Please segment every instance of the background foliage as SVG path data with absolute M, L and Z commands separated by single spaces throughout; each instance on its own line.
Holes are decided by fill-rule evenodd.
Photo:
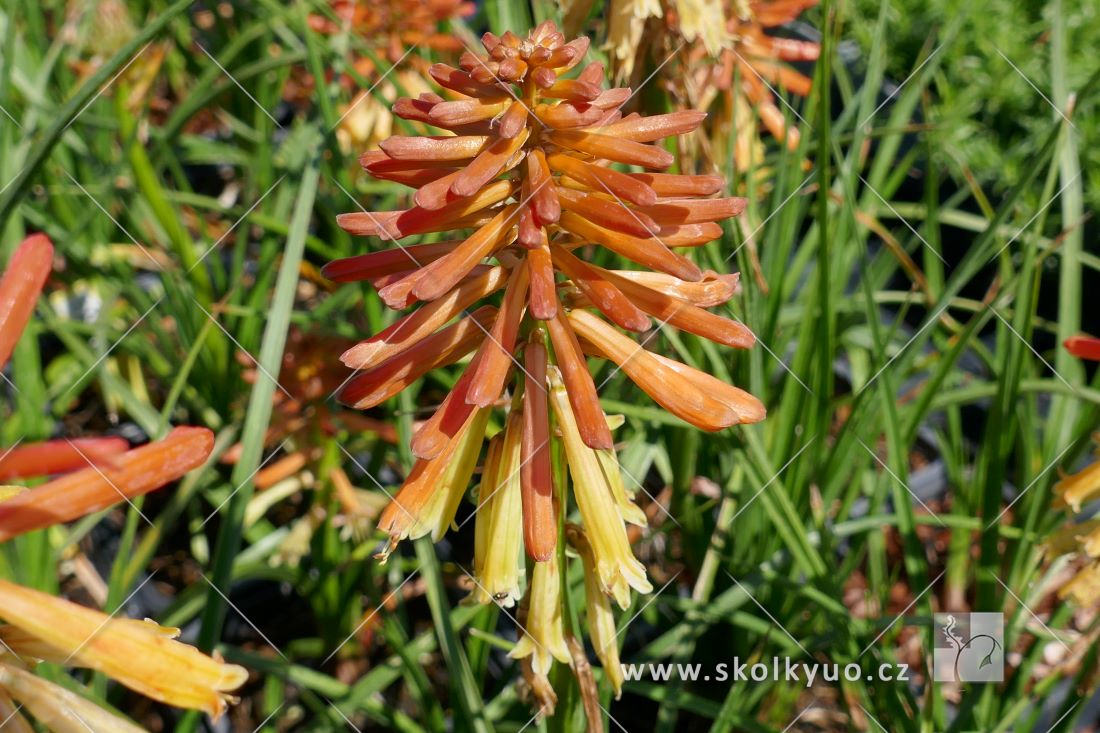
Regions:
M 1071 730 L 1095 724 L 1096 615 L 1061 603 L 1053 594 L 1073 561 L 1043 559 L 1041 541 L 1065 517 L 1050 504 L 1057 472 L 1086 460 L 1100 402 L 1097 379 L 1056 346 L 1083 327 L 1100 328 L 1083 304 L 1100 266 L 1091 212 L 1097 200 L 1097 9 L 1087 3 L 932 2 L 830 2 L 803 17 L 825 44 L 812 97 L 784 108 L 803 136 L 798 152 L 769 145 L 766 166 L 750 177 L 719 156 L 720 170 L 753 201 L 741 225 L 696 253 L 701 265 L 743 272 L 744 293 L 731 307 L 761 338 L 753 352 L 738 355 L 666 329 L 655 344 L 757 394 L 770 409 L 763 425 L 703 436 L 655 408 L 618 374 L 601 391 L 605 407 L 629 418 L 618 434 L 624 468 L 650 495 L 651 525 L 636 547 L 659 590 L 622 616 L 623 661 L 706 663 L 787 656 L 865 665 L 901 660 L 914 670 L 908 683 L 629 683 L 620 702 L 604 692 L 605 728 L 629 730 Z M 6 0 L 0 11 L 0 254 L 5 260 L 26 230 L 46 231 L 65 259 L 9 371 L 0 442 L 105 431 L 151 438 L 184 421 L 216 429 L 220 454 L 241 442 L 234 466 L 217 461 L 129 512 L 116 511 L 7 545 L 0 552 L 0 574 L 184 629 L 186 637 L 256 671 L 228 725 L 241 730 L 581 730 L 583 713 L 566 669 L 558 716 L 534 722 L 508 651 L 515 626 L 496 609 L 461 606 L 472 525 L 435 547 L 418 543 L 379 566 L 369 520 L 345 514 L 330 476 L 337 466 L 374 497 L 398 484 L 411 459 L 402 447 L 418 409 L 433 404 L 454 375 L 437 374 L 372 415 L 396 426 L 397 444 L 360 429 L 327 434 L 315 424 L 281 442 L 264 436 L 289 418 L 271 403 L 288 373 L 284 357 L 303 353 L 287 329 L 316 336 L 320 358 L 335 361 L 341 340 L 376 332 L 391 318 L 368 288 L 332 287 L 316 274 L 323 262 L 377 245 L 353 239 L 334 226 L 339 212 L 394 208 L 402 192 L 364 177 L 335 134 L 342 104 L 376 82 L 348 68 L 349 50 L 375 53 L 367 38 L 321 35 L 309 29 L 310 3 L 131 2 L 122 9 L 132 28 L 96 20 L 105 4 Z M 926 681 L 932 612 L 1003 609 L 1011 654 L 1004 684 L 959 689 Z M 518 29 L 557 12 L 554 3 L 489 2 L 455 31 L 471 46 L 482 29 Z M 207 724 L 142 702 L 92 676 L 88 688 L 146 725 L 185 730 Z M 256 493 L 255 473 L 299 449 L 311 454 L 293 482 Z M 658 85 L 639 97 L 649 112 L 668 104 Z M 606 9 L 595 2 L 589 24 L 599 41 Z M 306 74 L 318 80 L 314 94 L 295 95 Z M 371 91 L 383 97 L 396 75 Z M 88 581 L 89 563 L 105 585 Z

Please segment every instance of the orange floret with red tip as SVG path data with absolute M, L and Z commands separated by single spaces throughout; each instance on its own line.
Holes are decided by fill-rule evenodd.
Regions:
M 30 531 L 70 521 L 155 490 L 177 479 L 205 462 L 213 447 L 213 433 L 205 428 L 181 427 L 175 429 L 163 440 L 130 450 L 115 457 L 113 467 L 90 466 L 19 494 L 0 503 L 0 542 Z

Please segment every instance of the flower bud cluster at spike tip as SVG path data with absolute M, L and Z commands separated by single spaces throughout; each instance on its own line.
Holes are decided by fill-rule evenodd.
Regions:
M 562 513 L 579 506 L 597 575 L 593 587 L 625 608 L 631 592 L 651 591 L 644 567 L 633 555 L 624 525 L 646 521 L 623 485 L 609 421 L 602 408 L 586 357 L 611 360 L 659 404 L 694 426 L 711 431 L 764 419 L 764 406 L 750 394 L 648 349 L 636 336 L 667 325 L 734 348 L 750 348 L 756 339 L 743 324 L 706 310 L 726 303 L 739 292 L 738 277 L 701 270 L 684 252 L 722 237 L 721 221 L 742 213 L 746 200 L 721 195 L 725 180 L 718 176 L 677 174 L 662 140 L 695 131 L 706 115 L 692 110 L 645 117 L 620 111 L 632 95 L 628 88 L 606 88 L 602 64 L 586 62 L 588 38 L 567 41 L 552 22 L 544 22 L 524 38 L 512 33 L 483 35 L 484 54 L 466 50 L 455 67 L 435 63 L 428 72 L 441 91 L 396 101 L 394 114 L 440 130 L 437 135 L 389 137 L 359 159 L 368 175 L 412 188 L 408 209 L 343 214 L 337 221 L 347 232 L 395 243 L 387 248 L 330 262 L 323 273 L 337 282 L 368 282 L 390 309 L 416 308 L 342 354 L 343 364 L 356 370 L 339 397 L 360 409 L 376 407 L 435 368 L 462 363 L 460 376 L 432 413 L 415 427 L 410 446 L 416 462 L 378 523 L 390 537 L 383 558 L 403 539 L 430 533 L 437 541 L 452 521 L 486 437 L 488 411 L 507 402 L 504 429 L 491 438 L 477 497 L 473 602 L 515 603 L 524 591 L 523 553 L 537 563 L 560 561 L 558 543 Z M 597 246 L 644 269 L 613 270 L 595 265 L 585 257 Z M 553 444 L 561 444 L 573 490 L 551 473 Z M 550 618 L 546 595 L 529 610 L 545 626 Z M 441 241 L 399 240 L 441 232 Z M 549 663 L 544 654 L 536 666 L 541 674 Z

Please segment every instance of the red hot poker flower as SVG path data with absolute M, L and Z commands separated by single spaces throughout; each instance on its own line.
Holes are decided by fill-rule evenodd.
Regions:
M 690 111 L 644 117 L 619 111 L 632 94 L 627 88 L 603 89 L 604 69 L 598 62 L 582 66 L 589 39 L 569 41 L 547 21 L 523 38 L 512 33 L 483 36 L 484 54 L 463 53 L 456 68 L 436 63 L 430 75 L 452 98 L 431 94 L 397 100 L 396 115 L 441 129 L 446 135 L 390 137 L 360 159 L 368 174 L 416 189 L 409 209 L 344 214 L 338 224 L 353 234 L 395 241 L 426 233 L 472 231 L 445 241 L 396 247 L 331 262 L 323 272 L 336 281 L 368 281 L 390 308 L 420 307 L 343 353 L 344 364 L 357 370 L 341 397 L 358 408 L 376 406 L 435 368 L 469 359 L 459 379 L 434 413 L 415 430 L 411 445 L 417 463 L 378 522 L 394 544 L 405 537 L 441 536 L 452 522 L 482 449 L 488 412 L 512 389 L 506 429 L 491 439 L 477 496 L 474 600 L 512 605 L 521 595 L 523 549 L 537 563 L 553 562 L 565 497 L 554 494 L 549 446 L 557 440 L 567 459 L 576 504 L 590 539 L 593 586 L 625 608 L 631 591 L 650 592 L 644 566 L 633 557 L 625 525 L 646 520 L 623 485 L 608 419 L 602 410 L 586 356 L 612 360 L 663 407 L 696 426 L 710 431 L 764 419 L 764 408 L 752 395 L 650 350 L 619 329 L 639 334 L 667 324 L 736 348 L 750 348 L 755 338 L 744 325 L 705 310 L 728 301 L 737 291 L 737 278 L 703 271 L 681 251 L 722 237 L 720 221 L 742 213 L 745 199 L 719 196 L 724 183 L 720 177 L 667 173 L 675 160 L 658 142 L 697 129 L 706 114 Z M 532 638 L 557 639 L 551 594 L 545 587 L 531 612 L 545 628 L 530 630 Z M 585 261 L 590 246 L 602 247 L 648 270 L 609 270 Z M 498 306 L 476 305 L 489 296 L 500 297 Z M 540 656 L 536 669 L 543 673 L 550 659 Z
M 388 399 L 428 370 L 474 356 L 461 379 L 438 410 L 414 435 L 413 451 L 425 465 L 413 475 L 417 477 L 443 456 L 476 412 L 500 398 L 519 362 L 520 336 L 541 323 L 549 339 L 525 374 L 544 373 L 552 352 L 585 445 L 594 450 L 609 450 L 613 444 L 584 355 L 611 359 L 660 402 L 696 426 L 710 431 L 763 418 L 764 409 L 755 398 L 694 370 L 651 353 L 625 335 L 583 311 L 590 307 L 616 326 L 639 333 L 664 322 L 734 347 L 751 347 L 754 337 L 743 325 L 703 310 L 734 295 L 726 279 L 705 273 L 679 251 L 721 237 L 720 220 L 739 214 L 746 203 L 739 197 L 712 197 L 723 186 L 720 177 L 635 171 L 669 169 L 674 158 L 655 141 L 694 131 L 706 115 L 689 111 L 654 116 L 622 115 L 619 108 L 631 95 L 627 88 L 602 89 L 604 70 L 599 63 L 587 65 L 571 79 L 565 75 L 580 65 L 588 49 L 587 37 L 568 42 L 552 23 L 541 24 L 526 39 L 510 33 L 483 36 L 486 54 L 464 53 L 458 69 L 437 63 L 430 75 L 457 100 L 429 94 L 396 102 L 394 113 L 453 133 L 436 137 L 391 137 L 361 159 L 369 174 L 417 188 L 411 209 L 343 214 L 338 223 L 350 233 L 396 240 L 423 233 L 473 229 L 465 238 L 387 250 L 331 262 L 324 273 L 339 281 L 370 281 L 390 307 L 423 306 L 344 353 L 344 363 L 359 370 L 342 396 L 359 407 L 370 407 Z M 611 272 L 578 258 L 581 246 L 597 244 L 658 273 Z M 478 300 L 504 289 L 501 305 L 464 315 Z M 546 477 L 525 469 L 528 497 L 537 496 Z M 398 539 L 415 519 L 395 517 L 390 529 Z M 431 482 L 411 479 L 410 486 L 430 493 Z M 564 299 L 559 297 L 558 273 L 568 278 Z

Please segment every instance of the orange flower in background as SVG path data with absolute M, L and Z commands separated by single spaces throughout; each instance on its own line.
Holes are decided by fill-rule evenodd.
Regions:
M 665 74 L 679 74 L 672 91 L 686 95 L 686 103 L 698 109 L 709 109 L 718 101 L 718 115 L 712 126 L 716 132 L 715 148 L 724 151 L 726 138 L 734 137 L 734 157 L 739 169 L 748 171 L 760 164 L 763 149 L 756 129 L 759 122 L 773 137 L 793 150 L 799 146 L 799 130 L 786 124 L 783 110 L 778 106 L 774 89 L 805 97 L 809 94 L 813 80 L 791 66 L 792 62 L 816 61 L 821 49 L 817 43 L 778 37 L 769 32 L 777 27 L 795 21 L 804 10 L 817 4 L 815 0 L 612 0 L 609 42 L 619 78 L 633 78 L 643 70 L 638 58 L 649 52 L 663 67 L 673 55 L 680 58 L 679 64 L 669 64 Z
M 37 297 L 44 286 L 52 267 L 53 246 L 46 236 L 39 234 L 26 238 L 16 250 L 0 281 L 0 367 L 6 364 L 17 342 L 33 313 Z
M 375 145 L 393 132 L 393 118 L 388 106 L 396 99 L 398 86 L 409 94 L 431 89 L 423 80 L 427 63 L 418 51 L 432 51 L 437 56 L 452 57 L 463 49 L 462 41 L 451 33 L 440 31 L 441 24 L 450 20 L 468 17 L 476 11 L 475 3 L 459 0 L 382 0 L 378 2 L 358 2 L 351 0 L 330 0 L 328 13 L 311 15 L 309 21 L 311 29 L 327 35 L 350 33 L 357 43 L 368 43 L 372 53 L 354 56 L 350 61 L 355 73 L 367 80 L 379 79 L 378 88 L 360 92 L 342 109 L 337 135 L 343 148 L 349 150 L 356 146 Z M 314 94 L 314 79 L 300 76 L 291 86 L 290 94 L 304 101 Z M 377 57 L 384 59 L 394 66 L 393 77 L 397 86 L 380 78 L 390 73 L 390 67 L 378 68 Z M 345 76 L 344 83 L 350 86 L 353 82 Z
M 264 447 L 274 447 L 287 440 L 288 454 L 258 471 L 252 482 L 261 491 L 295 474 L 321 457 L 323 446 L 320 436 L 331 436 L 343 429 L 376 434 L 387 442 L 394 443 L 397 439 L 396 429 L 390 423 L 365 416 L 356 411 L 332 408 L 329 402 L 346 378 L 346 371 L 330 359 L 333 350 L 342 351 L 353 343 L 339 338 L 306 333 L 293 325 L 289 332 L 278 377 L 279 385 L 273 396 L 275 417 L 265 436 Z M 264 377 L 248 354 L 239 351 L 236 359 L 244 367 L 243 378 L 249 385 Z M 239 458 L 243 446 L 239 442 L 228 449 L 222 457 L 223 463 L 234 464 Z
M 720 221 L 741 213 L 745 200 L 721 196 L 722 178 L 666 173 L 674 157 L 654 142 L 696 130 L 706 115 L 689 111 L 646 117 L 619 111 L 632 94 L 625 88 L 605 89 L 602 64 L 583 65 L 589 39 L 569 41 L 547 21 L 526 36 L 484 34 L 485 54 L 463 53 L 457 68 L 435 63 L 430 76 L 457 98 L 426 94 L 396 101 L 394 114 L 452 133 L 438 136 L 391 137 L 360 158 L 368 174 L 416 188 L 411 209 L 343 214 L 338 222 L 349 233 L 394 241 L 426 233 L 473 230 L 472 234 L 425 244 L 402 245 L 329 263 L 323 273 L 339 282 L 368 281 L 390 308 L 420 307 L 343 353 L 343 364 L 356 370 L 340 397 L 359 409 L 379 405 L 433 370 L 470 359 L 448 395 L 411 438 L 416 463 L 378 524 L 391 537 L 387 555 L 402 538 L 444 533 L 473 474 L 491 410 L 512 390 L 504 429 L 490 440 L 477 498 L 473 601 L 511 605 L 524 594 L 524 551 L 538 564 L 555 559 L 560 517 L 569 500 L 554 489 L 550 443 L 562 441 L 576 503 L 591 545 L 595 587 L 625 608 L 631 591 L 649 592 L 645 569 L 633 556 L 624 524 L 646 520 L 623 485 L 610 429 L 584 356 L 610 360 L 663 407 L 695 426 L 711 431 L 763 419 L 765 410 L 757 399 L 700 371 L 662 356 L 618 329 L 643 334 L 666 324 L 733 347 L 748 348 L 755 339 L 746 326 L 704 310 L 734 296 L 737 278 L 703 271 L 680 251 L 721 238 Z M 530 607 L 536 638 L 516 649 L 516 657 L 534 653 L 540 639 L 557 639 L 549 581 Z M 582 258 L 595 245 L 656 272 L 605 269 Z M 541 675 L 564 652 L 556 642 L 551 656 L 540 654 L 533 668 Z M 477 305 L 499 292 L 498 305 Z
M 77 694 L 33 674 L 33 668 L 40 660 L 101 670 L 123 684 L 164 703 L 221 715 L 231 692 L 247 680 L 247 671 L 172 640 L 180 631 L 161 628 L 152 623 L 120 619 L 0 579 L 0 726 L 10 725 L 13 730 L 32 730 L 20 710 L 28 712 L 53 731 L 140 729 Z M 142 495 L 174 481 L 206 462 L 213 448 L 213 434 L 205 428 L 178 427 L 162 440 L 129 450 L 126 441 L 115 438 L 58 440 L 0 448 L 0 480 L 67 474 L 31 489 L 0 485 L 0 544 L 26 533 L 76 519 Z M 0 280 L 0 370 L 4 365 L 32 314 L 38 296 L 50 272 L 54 247 L 44 235 L 34 235 L 22 242 Z
M 391 63 L 397 63 L 409 48 L 422 48 L 442 52 L 457 52 L 463 49 L 461 42 L 451 34 L 439 32 L 439 24 L 453 18 L 468 17 L 476 11 L 476 4 L 462 0 L 383 0 L 379 2 L 360 2 L 356 0 L 330 0 L 331 15 L 314 14 L 310 16 L 309 23 L 312 29 L 325 34 L 333 34 L 348 31 L 377 44 Z M 374 67 L 363 67 L 362 73 L 372 72 Z
M 1088 558 L 1088 563 L 1075 574 L 1059 591 L 1059 598 L 1071 598 L 1080 605 L 1095 605 L 1100 602 L 1100 516 L 1094 516 L 1091 520 L 1070 523 L 1057 530 L 1047 543 L 1050 554 L 1081 553 Z M 1055 484 L 1056 506 L 1060 508 L 1068 507 L 1076 514 L 1081 513 L 1083 505 L 1100 496 L 1100 461 L 1096 461 L 1072 475 L 1065 475 Z M 1100 361 L 1100 339 L 1081 335 L 1067 339 L 1064 346 L 1071 354 L 1085 360 Z M 1095 442 L 1100 443 L 1100 434 L 1093 435 Z
M 783 112 L 777 105 L 772 88 L 777 88 L 798 96 L 808 96 L 813 80 L 790 66 L 790 62 L 815 61 L 820 53 L 820 44 L 768 35 L 767 30 L 792 22 L 806 9 L 817 4 L 818 0 L 756 0 L 745 5 L 736 2 L 730 9 L 726 26 L 731 42 L 720 51 L 718 66 L 710 68 L 698 79 L 698 88 L 705 89 L 712 83 L 718 89 L 735 97 L 732 103 L 735 107 L 747 106 L 755 110 L 768 133 L 792 150 L 799 146 L 799 130 L 787 125 Z M 696 46 L 691 57 L 700 60 L 704 55 Z
M 281 501 L 306 489 L 317 488 L 319 481 L 328 480 L 340 505 L 340 514 L 333 520 L 349 534 L 358 535 L 369 530 L 386 502 L 386 496 L 376 489 L 356 488 L 341 466 L 323 468 L 326 445 L 331 446 L 330 438 L 346 431 L 371 434 L 388 443 L 397 443 L 397 431 L 393 424 L 332 404 L 332 399 L 346 378 L 346 370 L 331 358 L 332 353 L 350 347 L 352 342 L 337 337 L 307 333 L 291 325 L 278 376 L 278 387 L 273 394 L 273 417 L 264 437 L 264 448 L 281 451 L 282 455 L 265 462 L 252 479 L 258 493 L 252 498 L 245 512 L 245 525 L 249 526 Z M 309 511 L 295 519 L 276 556 L 279 561 L 296 566 L 308 551 L 310 540 L 324 518 L 324 512 Z M 244 368 L 243 377 L 249 385 L 266 378 L 250 355 L 242 351 L 235 356 Z M 221 462 L 232 465 L 239 461 L 244 445 L 236 442 L 222 454 Z
M 1100 338 L 1081 335 L 1067 339 L 1064 345 L 1069 352 L 1078 358 L 1095 361 L 1100 361 Z

